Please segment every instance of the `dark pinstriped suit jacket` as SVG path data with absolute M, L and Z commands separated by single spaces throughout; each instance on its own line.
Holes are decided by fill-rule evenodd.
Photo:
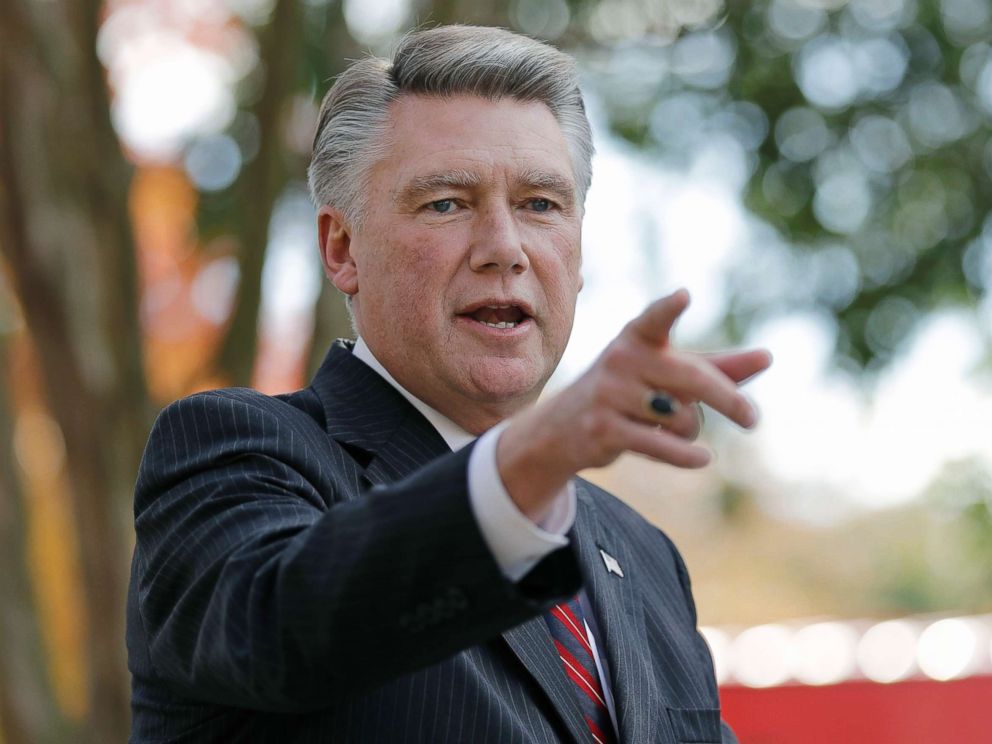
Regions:
M 611 495 L 583 481 L 578 484 L 578 512 L 570 546 L 552 553 L 517 585 L 504 579 L 475 524 L 467 496 L 466 470 L 471 447 L 452 454 L 435 430 L 402 396 L 340 343 L 334 345 L 309 389 L 274 398 L 240 388 L 200 394 L 170 405 L 157 420 L 142 460 L 135 496 L 136 543 L 128 602 L 127 641 L 132 672 L 133 742 L 585 742 L 589 738 L 540 612 L 585 584 L 599 621 L 617 707 L 621 740 L 629 744 L 737 741 L 721 722 L 711 659 L 697 628 L 685 565 L 668 538 Z M 625 577 L 606 572 L 599 548 L 617 558 Z

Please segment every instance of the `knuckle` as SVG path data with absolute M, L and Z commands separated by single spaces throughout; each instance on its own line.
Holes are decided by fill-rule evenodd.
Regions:
M 603 386 L 599 386 L 593 391 L 592 400 L 592 404 L 598 409 L 609 405 L 609 392 L 607 387 Z
M 707 379 L 706 375 L 700 368 L 693 366 L 687 369 L 685 376 L 686 382 L 691 388 L 696 389 L 703 387 Z
M 605 369 L 612 373 L 616 373 L 624 369 L 629 356 L 625 348 L 621 344 L 614 342 L 603 352 L 602 359 L 602 364 Z

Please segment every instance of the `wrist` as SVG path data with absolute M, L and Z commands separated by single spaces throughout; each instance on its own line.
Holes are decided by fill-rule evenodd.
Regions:
M 498 472 L 508 494 L 518 509 L 535 523 L 540 523 L 548 516 L 556 497 L 568 483 L 575 471 L 563 458 L 565 448 L 537 410 L 531 409 L 518 419 L 512 421 L 500 436 L 496 449 L 496 460 Z

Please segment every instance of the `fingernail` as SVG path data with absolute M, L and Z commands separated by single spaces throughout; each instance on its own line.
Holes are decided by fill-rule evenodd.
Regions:
M 756 409 L 752 406 L 750 406 L 747 411 L 744 424 L 745 428 L 750 429 L 756 425 L 758 421 L 758 414 Z

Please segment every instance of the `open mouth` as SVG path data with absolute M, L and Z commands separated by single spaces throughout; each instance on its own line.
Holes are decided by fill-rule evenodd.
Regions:
M 526 322 L 531 317 L 526 308 L 519 304 L 481 304 L 468 309 L 458 315 L 475 321 L 487 327 L 497 329 L 513 329 Z

